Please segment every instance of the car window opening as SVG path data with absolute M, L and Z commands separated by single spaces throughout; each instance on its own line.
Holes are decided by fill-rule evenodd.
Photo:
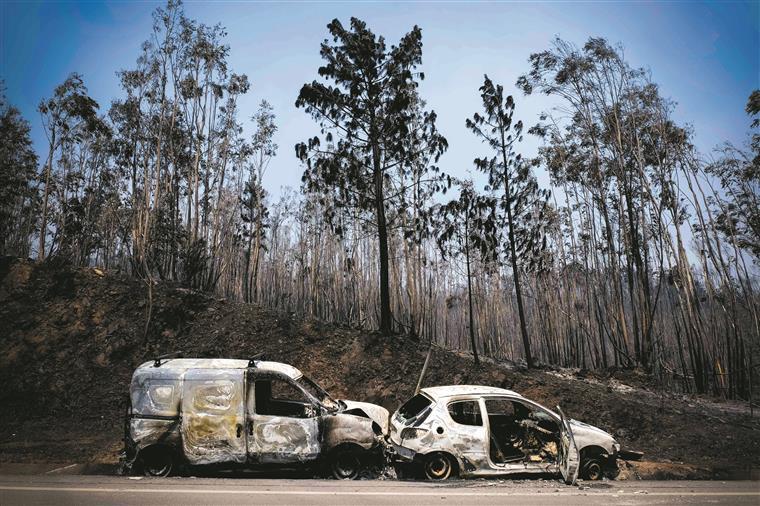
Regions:
M 309 418 L 314 416 L 314 409 L 311 403 L 304 393 L 294 385 L 288 382 L 278 379 L 267 379 L 263 380 L 256 380 L 254 384 L 255 396 L 255 413 L 261 415 L 281 416 L 295 418 Z
M 462 425 L 481 426 L 483 425 L 482 417 L 480 411 L 477 401 L 471 400 L 465 401 L 457 401 L 451 402 L 448 406 L 448 410 L 451 417 L 455 422 Z

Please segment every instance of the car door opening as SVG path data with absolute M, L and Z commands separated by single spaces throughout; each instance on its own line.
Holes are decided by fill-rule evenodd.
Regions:
M 504 464 L 518 462 L 553 464 L 557 463 L 559 435 L 559 426 L 549 415 L 518 401 L 507 399 L 487 399 L 486 403 L 489 425 L 489 458 L 496 464 Z

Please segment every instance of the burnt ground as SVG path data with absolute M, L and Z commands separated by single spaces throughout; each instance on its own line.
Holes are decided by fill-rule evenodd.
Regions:
M 268 359 L 290 363 L 303 370 L 335 396 L 378 403 L 393 411 L 413 393 L 427 350 L 426 345 L 406 336 L 383 337 L 369 332 L 306 319 L 252 305 L 227 301 L 162 282 L 154 288 L 152 319 L 145 339 L 144 327 L 147 308 L 146 284 L 126 275 L 94 269 L 76 269 L 50 262 L 38 265 L 22 260 L 0 257 L 0 463 L 66 463 L 115 464 L 121 445 L 123 409 L 133 368 L 156 354 L 182 350 L 185 356 L 245 358 L 264 352 Z M 645 461 L 628 466 L 622 476 L 648 478 L 755 478 L 760 468 L 760 412 L 751 418 L 745 404 L 659 392 L 642 373 L 619 371 L 603 374 L 554 369 L 526 370 L 512 364 L 489 361 L 477 368 L 469 355 L 434 349 L 424 384 L 483 384 L 513 389 L 550 407 L 560 404 L 568 415 L 610 431 L 624 447 L 645 452 Z

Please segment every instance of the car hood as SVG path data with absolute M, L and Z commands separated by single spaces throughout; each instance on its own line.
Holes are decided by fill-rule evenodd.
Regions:
M 617 450 L 614 447 L 616 442 L 613 436 L 605 431 L 599 428 L 577 420 L 571 419 L 570 425 L 578 450 L 590 445 L 600 446 L 611 453 Z
M 389 411 L 381 406 L 375 404 L 363 402 L 347 400 L 341 400 L 346 406 L 346 410 L 352 410 L 357 409 L 363 411 L 366 415 L 380 426 L 384 434 L 388 434 L 389 430 Z

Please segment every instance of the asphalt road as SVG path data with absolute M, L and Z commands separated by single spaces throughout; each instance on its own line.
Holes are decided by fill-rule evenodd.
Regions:
M 760 482 L 738 481 L 723 482 L 711 481 L 627 481 L 582 483 L 578 486 L 567 486 L 555 480 L 461 480 L 439 483 L 386 480 L 352 481 L 297 479 L 208 478 L 174 478 L 156 479 L 101 476 L 22 476 L 2 475 L 0 479 L 0 505 L 103 505 L 108 504 L 133 505 L 250 504 L 285 505 L 323 505 L 338 506 L 363 504 L 372 505 L 466 504 L 471 505 L 499 504 L 504 505 L 619 505 L 697 504 L 760 505 Z

